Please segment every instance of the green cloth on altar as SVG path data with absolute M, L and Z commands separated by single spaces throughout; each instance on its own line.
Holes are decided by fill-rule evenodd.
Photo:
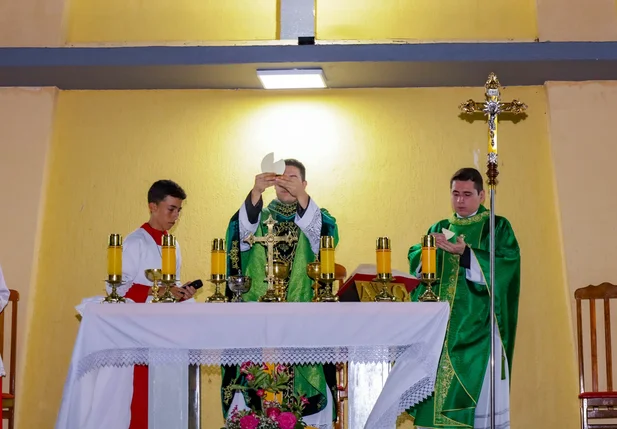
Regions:
M 312 281 L 306 273 L 307 264 L 316 260 L 308 238 L 294 222 L 297 211 L 297 204 L 284 204 L 276 199 L 261 211 L 260 225 L 254 235 L 260 238 L 268 233 L 267 227 L 264 223 L 270 215 L 279 223 L 274 228 L 275 235 L 282 236 L 290 233 L 299 239 L 292 244 L 278 242 L 275 246 L 275 258 L 289 262 L 291 267 L 288 283 L 286 298 L 288 302 L 311 302 L 313 295 Z M 235 213 L 231 220 L 226 234 L 228 275 L 236 275 L 240 273 L 251 278 L 251 288 L 243 297 L 244 301 L 258 301 L 267 289 L 265 269 L 267 262 L 266 247 L 256 242 L 248 251 L 240 252 L 239 221 L 239 213 Z M 324 409 L 327 404 L 327 388 L 331 389 L 333 398 L 335 398 L 334 385 L 336 381 L 327 383 L 323 365 L 294 365 L 294 390 L 297 395 L 304 396 L 309 400 L 309 404 L 305 409 L 305 415 L 313 414 Z M 322 224 L 320 236 L 332 236 L 336 247 L 339 241 L 338 230 L 335 218 L 325 209 L 320 209 Z M 237 367 L 223 368 L 223 388 L 240 375 Z M 254 408 L 259 402 L 245 394 L 245 402 Z M 223 399 L 223 413 L 227 416 L 229 406 Z M 336 407 L 333 403 L 333 419 L 336 419 Z
M 471 258 L 475 257 L 482 271 L 485 284 L 474 283 L 466 279 L 466 269 L 460 266 L 460 256 L 437 249 L 437 272 L 440 282 L 432 287 L 442 301 L 449 301 L 451 313 L 437 373 L 434 392 L 432 396 L 408 410 L 416 426 L 431 428 L 450 428 L 473 427 L 476 407 L 490 356 L 490 291 L 488 286 L 490 281 L 490 212 L 481 206 L 476 214 L 467 218 L 458 218 L 455 214 L 449 219 L 442 220 L 430 228 L 428 233 L 441 233 L 443 228 L 453 231 L 457 236 L 463 235 L 465 241 L 472 251 Z M 511 225 L 506 218 L 495 215 L 495 311 L 498 328 L 508 361 L 507 370 L 511 372 L 517 322 L 520 285 L 520 249 Z M 421 244 L 410 247 L 409 254 L 410 269 L 413 274 L 421 262 Z M 411 300 L 416 301 L 427 288 L 422 284 L 412 293 Z

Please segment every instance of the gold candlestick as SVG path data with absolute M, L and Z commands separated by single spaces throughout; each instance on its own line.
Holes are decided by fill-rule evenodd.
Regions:
M 111 287 L 111 293 L 109 293 L 103 301 L 105 303 L 125 303 L 126 301 L 124 297 L 118 295 L 117 288 L 122 282 L 122 236 L 119 234 L 110 234 L 108 244 L 108 275 L 107 282 Z
M 226 297 L 220 290 L 220 284 L 225 283 L 226 281 L 226 253 L 225 240 L 218 238 L 212 241 L 211 254 L 211 277 L 210 281 L 215 285 L 215 291 L 211 296 L 207 298 L 207 302 L 214 303 L 223 303 L 228 301 Z
M 227 302 L 226 296 L 220 292 L 220 285 L 226 282 L 226 276 L 223 274 L 212 274 L 210 280 L 215 286 L 215 292 L 211 296 L 207 298 L 207 302 L 212 303 L 222 303 Z
M 377 302 L 392 302 L 396 301 L 396 297 L 389 292 L 388 288 L 389 284 L 396 279 L 392 276 L 391 267 L 391 242 L 389 237 L 378 237 L 376 245 L 377 273 L 377 277 L 372 280 L 380 283 L 380 292 L 375 296 L 374 301 Z
M 331 236 L 322 236 L 320 242 L 320 279 L 325 285 L 322 293 L 318 297 L 318 302 L 338 302 L 339 298 L 332 293 L 332 284 L 335 280 L 335 259 L 334 238 Z
M 421 240 L 422 246 L 422 266 L 421 268 L 422 272 L 420 281 L 426 285 L 426 291 L 419 297 L 419 301 L 424 302 L 435 302 L 439 301 L 439 297 L 432 291 L 432 284 L 438 282 L 439 279 L 436 275 L 436 243 L 434 235 L 424 235 Z
M 161 281 L 165 286 L 165 291 L 164 293 L 157 302 L 164 303 L 173 303 L 177 302 L 177 298 L 171 293 L 171 288 L 176 284 L 176 241 L 174 235 L 163 235 L 162 242 L 162 277 Z

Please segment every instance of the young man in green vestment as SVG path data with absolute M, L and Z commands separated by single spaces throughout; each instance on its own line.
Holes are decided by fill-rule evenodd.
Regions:
M 433 395 L 408 410 L 417 428 L 490 428 L 490 312 L 489 211 L 482 206 L 485 196 L 481 174 L 474 168 L 463 168 L 455 173 L 450 182 L 453 215 L 433 225 L 428 232 L 436 237 L 437 253 L 437 275 L 441 280 L 433 287 L 441 301 L 449 302 L 451 311 L 447 332 L 439 364 Z M 496 429 L 510 429 L 509 394 L 511 369 L 517 321 L 520 284 L 520 250 L 513 230 L 507 218 L 495 216 L 495 311 L 497 327 L 495 336 L 496 352 L 495 365 Z M 409 248 L 410 270 L 418 275 L 421 271 L 421 244 Z M 412 292 L 412 301 L 417 301 L 426 288 L 422 285 Z M 453 231 L 454 237 L 447 239 L 442 229 Z
M 312 281 L 306 273 L 307 264 L 314 261 L 319 251 L 321 236 L 333 236 L 336 246 L 338 242 L 338 230 L 335 219 L 324 209 L 320 209 L 306 191 L 306 170 L 302 163 L 293 159 L 286 159 L 284 174 L 264 173 L 257 175 L 252 189 L 238 211 L 232 217 L 227 231 L 228 259 L 228 275 L 242 274 L 252 278 L 252 288 L 242 297 L 246 301 L 256 301 L 266 292 L 265 271 L 267 260 L 265 247 L 257 243 L 251 247 L 244 241 L 251 233 L 258 237 L 267 234 L 266 219 L 271 215 L 277 223 L 274 228 L 275 235 L 282 236 L 290 233 L 298 239 L 291 244 L 280 242 L 275 245 L 275 258 L 290 263 L 286 301 L 291 302 L 310 302 L 313 296 Z M 294 369 L 294 391 L 309 400 L 304 410 L 304 422 L 320 428 L 330 427 L 335 416 L 334 391 L 336 384 L 335 369 L 333 365 L 298 365 Z M 223 411 L 225 416 L 237 406 L 242 410 L 248 402 L 253 407 L 259 407 L 258 398 L 236 392 L 231 402 L 223 392 Z M 223 388 L 236 381 L 240 375 L 237 367 L 223 367 Z M 277 198 L 264 207 L 262 193 L 273 185 L 275 189 Z

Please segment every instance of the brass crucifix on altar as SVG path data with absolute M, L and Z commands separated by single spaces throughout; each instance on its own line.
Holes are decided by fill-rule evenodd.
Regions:
M 267 259 L 267 271 L 266 280 L 268 284 L 268 288 L 265 295 L 260 298 L 260 302 L 277 302 L 281 300 L 281 297 L 277 295 L 274 287 L 274 283 L 276 278 L 274 270 L 274 245 L 280 242 L 287 242 L 290 246 L 293 242 L 298 240 L 298 238 L 290 233 L 284 236 L 277 236 L 274 232 L 274 227 L 278 222 L 274 220 L 271 213 L 268 218 L 264 223 L 267 227 L 268 231 L 267 234 L 262 237 L 257 237 L 252 233 L 246 238 L 243 241 L 247 243 L 252 247 L 255 243 L 259 243 L 266 247 Z

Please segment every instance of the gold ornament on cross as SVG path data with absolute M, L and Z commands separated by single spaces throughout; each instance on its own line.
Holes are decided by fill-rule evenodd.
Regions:
M 488 139 L 488 152 L 487 169 L 488 184 L 490 188 L 494 189 L 497 184 L 497 177 L 499 173 L 497 169 L 498 161 L 497 139 L 498 123 L 498 119 L 499 115 L 504 113 L 517 114 L 521 114 L 527 109 L 527 105 L 520 101 L 515 99 L 510 102 L 502 102 L 500 96 L 501 85 L 497 77 L 494 73 L 490 73 L 485 85 L 485 102 L 477 102 L 470 99 L 460 105 L 459 108 L 463 113 L 471 114 L 481 112 L 488 117 L 489 132 Z
M 255 243 L 260 243 L 266 248 L 267 258 L 267 271 L 266 280 L 268 284 L 268 288 L 265 295 L 260 298 L 260 301 L 265 302 L 277 302 L 281 300 L 281 298 L 276 292 L 274 285 L 276 279 L 274 267 L 274 247 L 277 243 L 284 242 L 291 244 L 299 239 L 289 232 L 284 236 L 277 236 L 274 232 L 274 227 L 278 222 L 274 220 L 271 213 L 268 218 L 264 223 L 267 227 L 267 234 L 261 237 L 257 237 L 252 233 L 246 238 L 243 241 L 247 243 L 252 247 Z

